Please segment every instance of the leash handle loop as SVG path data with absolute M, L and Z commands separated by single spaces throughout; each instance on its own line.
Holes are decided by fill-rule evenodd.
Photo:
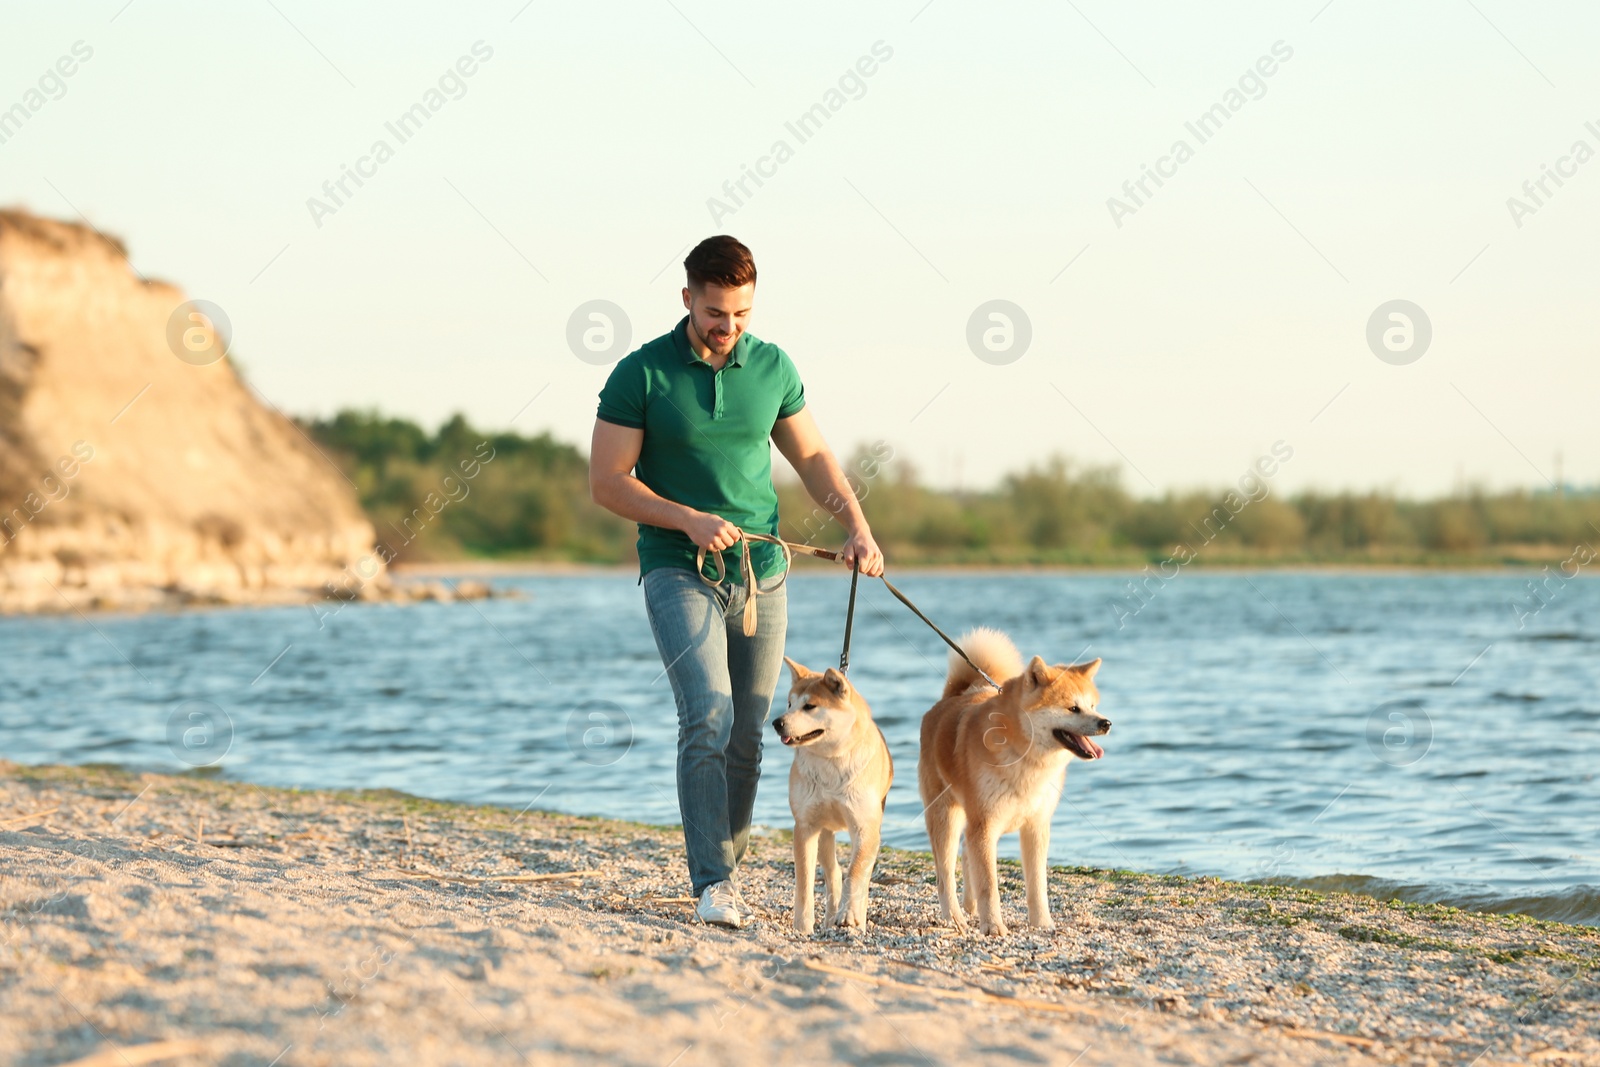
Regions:
M 740 561 L 740 572 L 746 591 L 746 598 L 742 618 L 742 631 L 745 637 L 755 636 L 758 619 L 757 598 L 761 595 L 768 595 L 785 586 L 793 558 L 792 547 L 801 547 L 820 555 L 824 550 L 811 550 L 806 546 L 794 546 L 776 536 L 749 532 L 739 529 Z M 779 582 L 768 590 L 759 590 L 749 546 L 751 541 L 762 541 L 777 544 L 783 553 L 784 561 Z M 713 580 L 704 574 L 704 565 L 708 552 L 703 546 L 697 550 L 697 573 L 704 583 L 715 586 L 726 580 L 726 567 L 721 552 L 711 553 L 719 576 Z M 829 558 L 834 558 L 836 554 L 828 553 Z
M 710 554 L 716 565 L 717 575 L 716 580 L 708 579 L 704 573 L 704 567 L 708 551 L 704 548 L 699 548 L 697 555 L 697 572 L 705 583 L 713 585 L 720 585 L 726 578 L 726 566 L 720 551 Z

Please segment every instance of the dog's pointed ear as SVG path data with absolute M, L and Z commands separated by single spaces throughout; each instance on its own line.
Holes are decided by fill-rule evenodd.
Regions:
M 783 660 L 791 670 L 793 681 L 797 681 L 810 676 L 814 673 L 805 667 L 789 657 L 784 655 Z
M 1051 669 L 1040 656 L 1035 655 L 1030 661 L 1024 672 L 1029 685 L 1034 688 L 1045 688 L 1051 680 Z
M 1097 657 L 1091 661 L 1076 666 L 1072 669 L 1080 673 L 1087 680 L 1092 680 L 1101 665 L 1102 660 Z
M 847 678 L 837 668 L 829 667 L 822 675 L 823 683 L 836 694 L 843 694 L 848 687 Z

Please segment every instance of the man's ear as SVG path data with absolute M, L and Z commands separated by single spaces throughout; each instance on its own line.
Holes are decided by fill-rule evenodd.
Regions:
M 1025 676 L 1031 688 L 1045 688 L 1051 680 L 1051 668 L 1036 654 L 1030 661 L 1024 672 Z
M 843 694 L 848 687 L 847 679 L 839 670 L 830 666 L 822 675 L 823 683 L 836 694 Z
M 796 682 L 802 679 L 813 675 L 813 672 L 789 657 L 784 655 L 783 659 L 790 669 L 792 674 L 792 680 Z
M 1092 680 L 1101 665 L 1102 660 L 1098 657 L 1093 660 L 1083 664 L 1075 666 L 1072 669 L 1082 674 L 1086 680 Z

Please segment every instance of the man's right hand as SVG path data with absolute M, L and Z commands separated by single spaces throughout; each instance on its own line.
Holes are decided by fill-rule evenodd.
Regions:
M 710 552 L 718 552 L 733 546 L 740 538 L 740 532 L 738 527 L 717 515 L 698 512 L 689 522 L 684 532 L 691 538 L 698 547 Z

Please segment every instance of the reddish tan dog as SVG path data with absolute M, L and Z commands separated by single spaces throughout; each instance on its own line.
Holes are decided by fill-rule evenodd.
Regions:
M 830 667 L 820 675 L 785 656 L 793 677 L 786 710 L 772 725 L 785 745 L 795 750 L 790 777 L 790 806 L 795 819 L 794 844 L 796 882 L 793 927 L 801 933 L 811 933 L 814 921 L 814 884 L 816 864 L 820 855 L 828 893 L 822 925 L 865 929 L 868 888 L 880 845 L 882 820 L 893 773 L 891 754 L 867 704 L 839 670 Z M 848 876 L 842 879 L 835 858 L 835 832 L 849 831 L 852 847 Z
M 1047 855 L 1051 820 L 1071 758 L 1097 759 L 1105 754 L 1089 737 L 1107 734 L 1112 724 L 1097 714 L 1099 694 L 1092 680 L 1101 663 L 1099 659 L 1078 666 L 1048 665 L 1037 655 L 1024 667 L 1012 639 L 1001 632 L 980 627 L 963 635 L 959 642 L 974 662 L 1003 686 L 997 693 L 964 661 L 952 652 L 943 697 L 922 718 L 919 785 L 935 862 L 942 919 L 964 932 L 967 925 L 963 911 L 975 911 L 983 935 L 1007 934 L 1001 911 L 996 863 L 998 837 L 1019 830 L 1030 925 L 1037 929 L 1054 929 L 1047 893 Z M 963 907 L 955 902 L 956 841 L 964 836 Z

